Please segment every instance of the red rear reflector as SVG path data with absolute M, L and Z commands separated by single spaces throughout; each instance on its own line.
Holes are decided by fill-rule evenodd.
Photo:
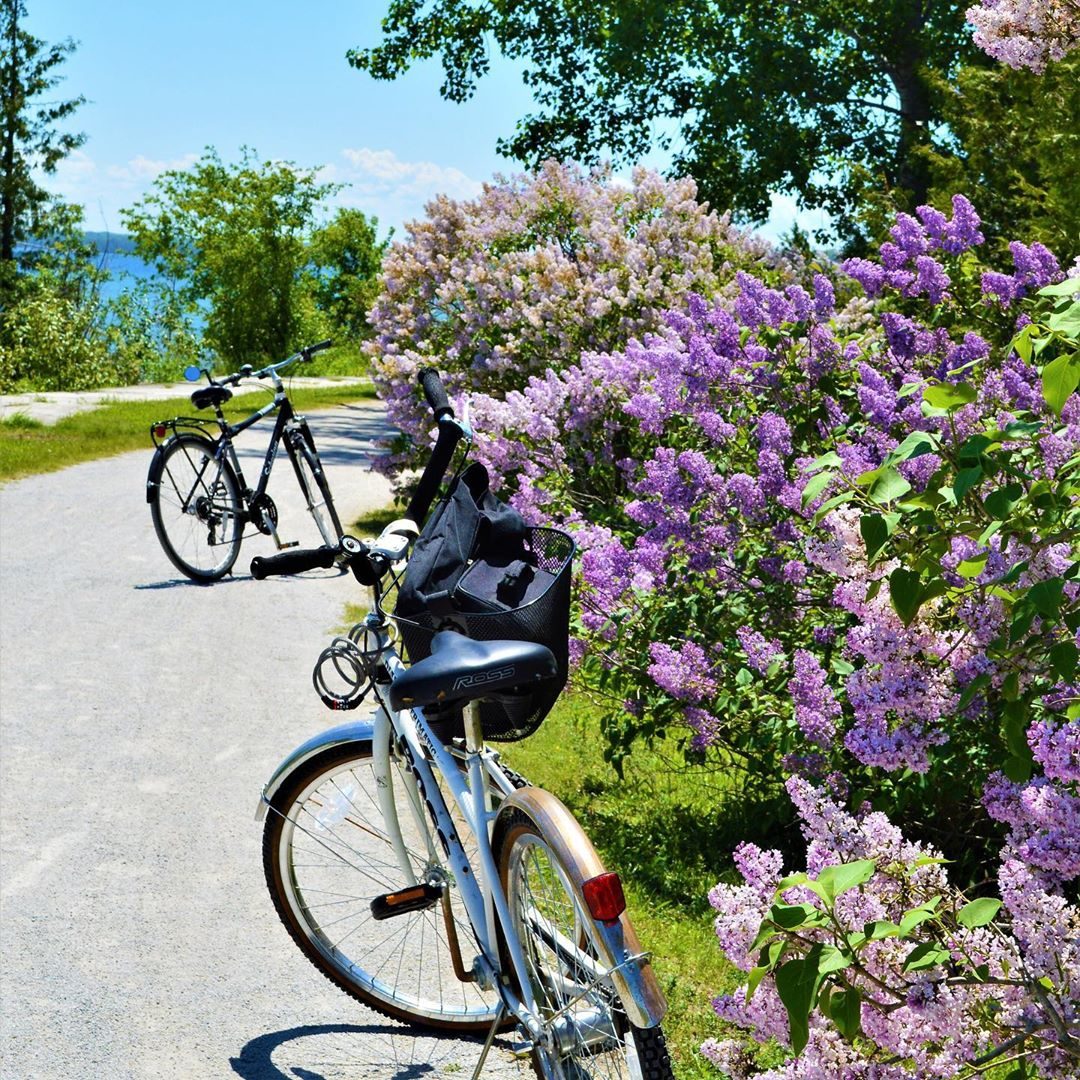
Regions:
M 162 425 L 157 425 L 154 429 L 154 433 L 156 437 L 161 438 L 165 437 L 168 430 L 166 426 Z
M 626 908 L 626 903 L 619 875 L 614 872 L 606 872 L 585 881 L 582 886 L 584 898 L 592 916 L 599 921 L 609 923 L 616 921 Z

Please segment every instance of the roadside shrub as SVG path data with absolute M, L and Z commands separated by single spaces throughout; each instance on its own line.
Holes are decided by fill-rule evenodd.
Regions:
M 739 267 L 751 265 L 770 253 L 767 245 L 744 235 L 697 200 L 693 180 L 666 181 L 653 172 L 638 169 L 629 188 L 613 182 L 608 174 L 548 162 L 538 172 L 489 183 L 477 199 L 461 201 L 440 197 L 428 206 L 428 219 L 406 226 L 406 240 L 392 244 L 384 257 L 382 290 L 369 318 L 375 335 L 366 347 L 379 394 L 387 403 L 391 420 L 406 436 L 381 465 L 395 475 L 424 462 L 431 423 L 416 407 L 416 372 L 426 364 L 442 371 L 451 392 L 480 391 L 497 398 L 524 385 L 529 376 L 575 364 L 583 350 L 601 351 L 622 348 L 630 338 L 659 326 L 660 313 L 691 291 L 711 293 Z
M 1078 964 L 1075 884 L 1080 872 L 1080 692 L 1076 686 L 1080 605 L 1080 288 L 1045 247 L 1013 242 L 1008 269 L 980 263 L 982 236 L 973 206 L 958 195 L 950 218 L 929 206 L 899 217 L 876 260 L 850 260 L 841 267 L 865 295 L 839 304 L 831 279 L 773 287 L 745 272 L 717 302 L 693 295 L 653 333 L 615 353 L 588 353 L 566 369 L 532 376 L 524 390 L 471 398 L 484 439 L 478 451 L 525 514 L 553 518 L 575 529 L 583 546 L 579 678 L 608 701 L 609 756 L 617 763 L 637 739 L 676 733 L 690 750 L 786 785 L 805 823 L 811 880 L 826 866 L 860 861 L 858 892 L 843 902 L 780 883 L 779 855 L 764 853 L 737 893 L 716 892 L 721 943 L 761 983 L 751 1007 L 720 1000 L 721 1015 L 803 1053 L 772 1076 L 950 1076 L 1004 1044 L 1044 1076 L 1070 1075 L 1076 1064 Z M 1003 922 L 972 945 L 963 919 L 958 887 L 985 893 L 996 876 Z M 741 1043 L 709 1051 L 735 1077 L 752 1068 Z M 875 919 L 904 927 L 873 945 L 847 940 Z M 859 843 L 860 830 L 873 827 L 889 841 Z M 817 1006 L 822 988 L 845 996 Z
M 34 289 L 4 315 L 0 347 L 0 392 L 8 393 L 23 390 L 84 390 L 138 381 L 138 367 L 129 357 L 110 354 L 100 333 L 88 320 L 86 308 L 46 289 Z

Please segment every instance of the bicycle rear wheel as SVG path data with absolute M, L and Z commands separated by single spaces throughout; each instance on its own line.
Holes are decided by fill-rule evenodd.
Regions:
M 325 545 L 336 546 L 340 540 L 343 532 L 320 460 L 309 437 L 297 432 L 297 438 L 290 445 L 292 462 L 309 509 Z
M 379 922 L 372 917 L 371 900 L 403 888 L 409 883 L 397 861 L 379 809 L 370 745 L 329 749 L 298 768 L 271 802 L 264 833 L 264 865 L 267 883 L 279 916 L 302 953 L 334 984 L 363 1003 L 391 1017 L 442 1030 L 485 1033 L 494 1021 L 498 997 L 456 977 L 443 904 L 447 903 L 466 967 L 475 953 L 472 932 L 452 875 L 442 862 L 441 851 L 425 811 L 415 815 L 410 805 L 404 764 L 391 759 L 391 780 L 401 828 L 416 880 L 445 883 L 447 899 L 426 910 L 403 913 Z M 457 831 L 470 854 L 467 828 Z M 429 855 L 429 841 L 439 855 Z
M 215 458 L 215 445 L 206 437 L 192 433 L 179 433 L 159 447 L 160 463 L 153 464 L 159 478 L 151 493 L 151 512 L 156 535 L 173 565 L 192 580 L 204 583 L 220 579 L 231 569 L 238 555 L 242 537 L 242 506 L 237 479 L 228 461 Z
M 502 833 L 497 856 L 500 876 L 509 904 L 512 927 L 524 951 L 530 987 L 549 1037 L 549 1046 L 536 1046 L 531 1057 L 535 1073 L 545 1080 L 671 1080 L 673 1074 L 661 1027 L 637 1028 L 628 1021 L 611 979 L 598 962 L 593 918 L 578 898 L 572 882 L 577 876 L 557 852 L 564 845 L 552 844 L 541 826 L 520 808 L 515 808 Z

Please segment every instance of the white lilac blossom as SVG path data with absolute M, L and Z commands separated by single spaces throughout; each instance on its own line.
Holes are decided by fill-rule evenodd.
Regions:
M 1026 68 L 1036 72 L 1043 72 L 1048 62 L 1059 60 L 1080 44 L 1080 4 L 1075 0 L 984 0 L 966 11 L 966 19 L 975 29 L 974 41 L 991 56 L 1017 69 Z

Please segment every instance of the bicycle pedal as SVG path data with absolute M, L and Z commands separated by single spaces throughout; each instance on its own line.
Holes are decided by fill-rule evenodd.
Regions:
M 423 883 L 416 886 L 375 897 L 370 904 L 371 916 L 378 922 L 401 914 L 428 909 L 435 906 L 442 899 L 444 887 Z

